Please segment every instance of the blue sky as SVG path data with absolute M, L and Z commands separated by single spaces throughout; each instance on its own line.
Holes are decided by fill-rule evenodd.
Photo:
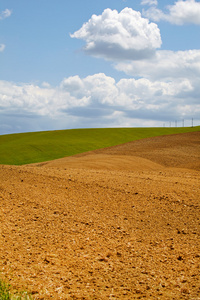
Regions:
M 0 134 L 30 131 L 95 127 L 168 126 L 176 121 L 181 126 L 183 118 L 189 126 L 193 117 L 195 126 L 200 122 L 200 2 L 193 0 L 168 1 L 146 0 L 103 0 L 99 1 L 87 0 L 75 0 L 71 1 L 61 0 L 28 0 L 8 0 L 0 2 Z

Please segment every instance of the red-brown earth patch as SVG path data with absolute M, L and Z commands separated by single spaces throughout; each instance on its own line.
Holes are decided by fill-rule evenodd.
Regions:
M 0 270 L 16 289 L 27 289 L 34 294 L 34 299 L 200 299 L 200 242 L 199 238 L 200 220 L 199 208 L 200 190 L 200 132 L 186 134 L 166 136 L 142 140 L 49 162 L 26 166 L 0 166 Z

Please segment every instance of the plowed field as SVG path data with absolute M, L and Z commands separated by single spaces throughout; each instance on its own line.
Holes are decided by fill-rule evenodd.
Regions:
M 12 166 L 0 165 L 0 272 L 17 290 L 24 289 L 30 291 L 35 299 L 180 299 L 200 299 L 200 158 L 200 131 L 186 134 L 165 136 L 136 141 L 122 145 L 44 163 L 24 166 Z

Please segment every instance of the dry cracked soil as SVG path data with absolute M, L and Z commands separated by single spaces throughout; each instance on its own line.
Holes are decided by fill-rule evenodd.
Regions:
M 49 162 L 23 166 L 0 165 L 0 272 L 17 290 L 25 289 L 32 293 L 34 299 L 191 299 L 200 299 L 200 204 L 200 132 L 157 137 L 132 142 L 122 145 L 90 152 Z

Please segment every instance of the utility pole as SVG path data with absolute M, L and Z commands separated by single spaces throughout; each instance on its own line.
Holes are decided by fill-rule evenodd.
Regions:
M 184 118 L 182 121 L 182 127 L 184 127 Z
M 192 119 L 192 128 L 193 126 L 193 117 Z

